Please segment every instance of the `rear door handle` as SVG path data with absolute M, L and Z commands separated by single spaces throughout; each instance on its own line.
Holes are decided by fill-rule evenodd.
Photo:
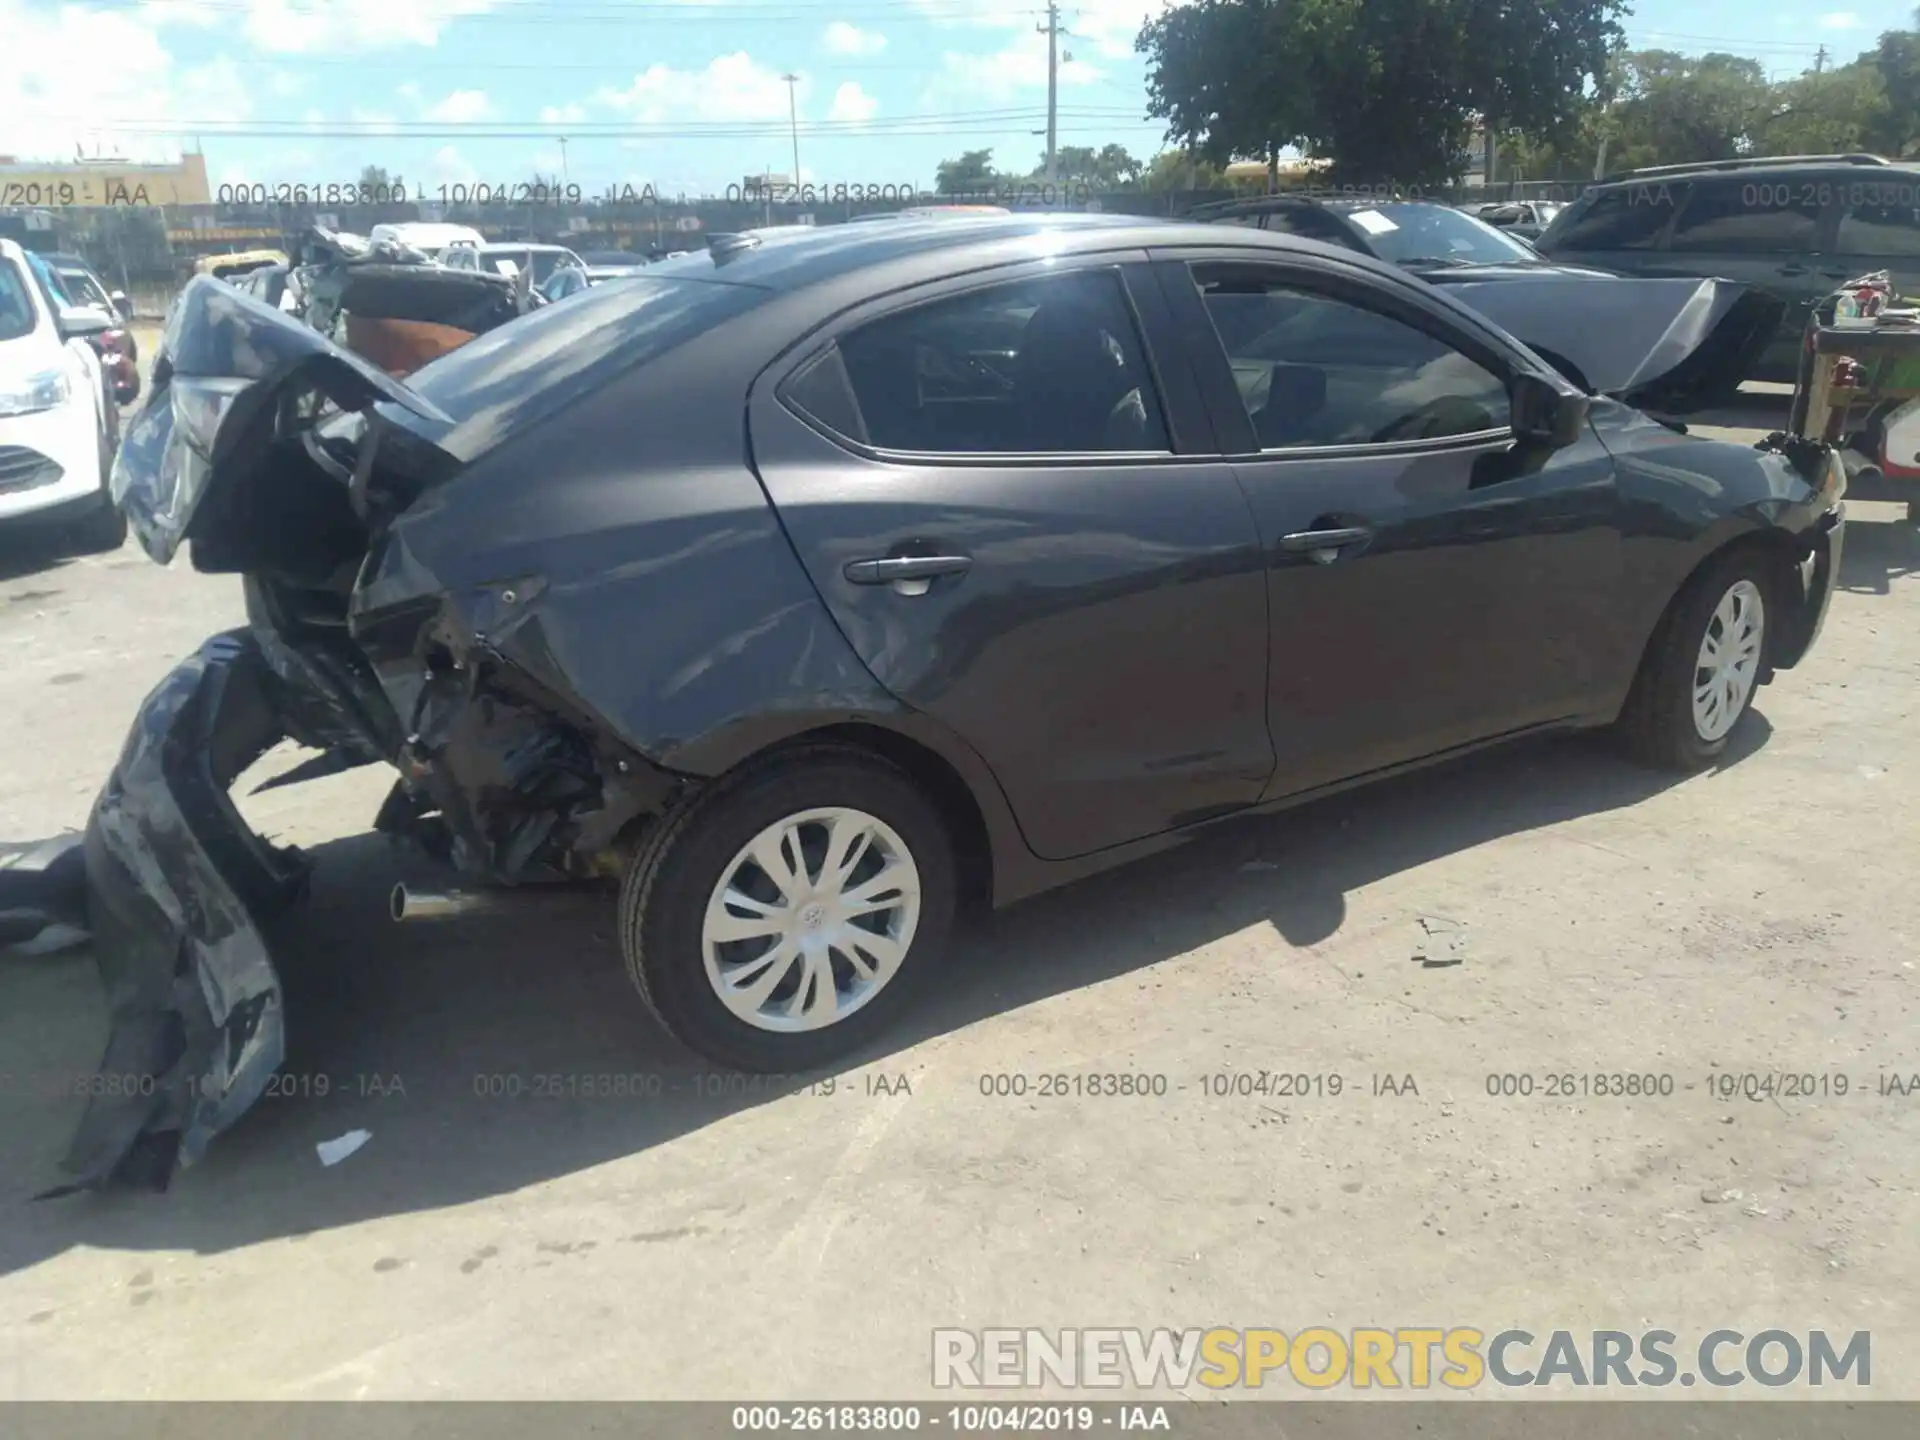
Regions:
M 865 585 L 893 584 L 900 593 L 912 595 L 924 594 L 934 578 L 965 573 L 971 567 L 971 556 L 942 554 L 938 555 L 916 555 L 861 559 L 847 562 L 843 573 L 850 583 Z
M 1359 545 L 1371 539 L 1373 533 L 1368 527 L 1355 526 L 1302 531 L 1285 534 L 1278 542 L 1281 550 L 1291 553 L 1309 553 L 1317 563 L 1329 564 L 1340 558 L 1344 547 Z

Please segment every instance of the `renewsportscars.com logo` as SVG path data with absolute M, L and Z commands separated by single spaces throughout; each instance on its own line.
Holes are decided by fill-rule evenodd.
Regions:
M 1541 1337 L 1517 1328 L 1491 1334 L 1473 1327 L 1309 1328 L 1290 1334 L 1276 1329 L 938 1329 L 933 1332 L 933 1387 L 940 1389 L 1100 1388 L 1183 1389 L 1195 1384 L 1218 1391 L 1290 1384 L 1312 1389 L 1473 1389 L 1489 1383 L 1503 1387 L 1720 1387 L 1848 1384 L 1863 1389 L 1871 1384 L 1871 1333 L 1855 1330 L 1842 1341 L 1822 1330 L 1711 1331 L 1689 1345 L 1670 1330 L 1576 1332 L 1559 1329 Z

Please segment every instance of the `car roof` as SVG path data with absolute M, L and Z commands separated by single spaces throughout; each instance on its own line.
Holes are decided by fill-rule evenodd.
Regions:
M 1728 161 L 1653 167 L 1626 171 L 1607 176 L 1593 185 L 1592 190 L 1647 186 L 1702 179 L 1750 180 L 1755 175 L 1802 175 L 1843 171 L 1857 175 L 1862 182 L 1870 182 L 1878 174 L 1920 175 L 1920 166 L 1907 162 L 1872 163 L 1843 156 L 1831 157 L 1782 157 L 1776 161 Z
M 925 253 L 1000 250 L 1007 242 L 1027 239 L 1067 253 L 1126 245 L 1224 244 L 1221 228 L 1187 221 L 1105 214 L 1015 214 L 903 219 L 884 225 L 850 224 L 740 232 L 723 248 L 681 252 L 648 265 L 647 274 L 660 278 L 703 279 L 789 291 Z M 1299 238 L 1236 230 L 1230 243 L 1272 244 L 1271 248 L 1325 250 Z
M 570 252 L 569 247 L 552 243 L 538 242 L 490 241 L 476 248 L 485 251 L 545 252 Z

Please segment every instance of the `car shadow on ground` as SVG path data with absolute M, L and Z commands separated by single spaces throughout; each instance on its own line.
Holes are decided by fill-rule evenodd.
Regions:
M 64 567 L 78 557 L 78 552 L 63 533 L 56 529 L 29 525 L 23 522 L 17 530 L 0 533 L 0 584 L 47 573 Z M 25 603 L 20 595 L 0 596 L 0 603 Z M 26 599 L 41 598 L 31 594 Z
M 485 915 L 394 925 L 384 904 L 399 867 L 386 841 L 369 833 L 317 847 L 314 893 L 275 937 L 289 1014 L 287 1063 L 278 1087 L 163 1195 L 123 1192 L 30 1201 L 48 1183 L 82 1107 L 77 1096 L 21 1094 L 18 1076 L 90 1072 L 102 1041 L 103 1009 L 91 956 L 43 957 L 0 973 L 0 1041 L 16 1083 L 0 1105 L 0 1152 L 12 1157 L 0 1182 L 0 1274 L 76 1247 L 209 1253 L 500 1195 L 641 1152 L 801 1088 L 715 1072 L 657 1030 L 630 990 L 620 959 L 611 894 L 577 891 L 529 898 Z M 1180 848 L 980 919 L 958 936 L 937 988 L 875 1049 L 841 1068 L 890 1063 L 914 1043 L 1184 956 L 1212 941 L 1267 923 L 1293 948 L 1315 944 L 1342 929 L 1347 894 L 1378 879 L 1493 840 L 1643 801 L 1677 780 L 1628 765 L 1589 738 L 1529 741 L 1270 816 L 1226 822 Z M 367 1149 L 333 1169 L 321 1168 L 313 1145 L 359 1127 L 373 1132 Z M 1756 709 L 1722 765 L 1738 764 L 1771 733 Z
M 1920 572 L 1920 528 L 1902 518 L 1879 521 L 1850 517 L 1847 524 L 1839 582 L 1840 589 L 1852 593 L 1884 595 L 1889 593 L 1894 582 Z

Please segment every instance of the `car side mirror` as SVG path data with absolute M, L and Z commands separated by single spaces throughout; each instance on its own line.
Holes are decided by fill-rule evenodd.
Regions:
M 110 298 L 115 310 L 123 320 L 131 322 L 134 315 L 134 306 L 129 296 L 124 291 L 116 290 L 111 293 Z
M 1522 372 L 1514 376 L 1509 389 L 1511 424 L 1515 437 L 1557 451 L 1577 442 L 1587 425 L 1590 405 L 1589 397 L 1566 382 L 1559 383 L 1531 372 Z
M 61 309 L 56 322 L 58 334 L 64 340 L 88 339 L 118 328 L 116 319 L 100 308 L 92 306 L 69 306 Z

